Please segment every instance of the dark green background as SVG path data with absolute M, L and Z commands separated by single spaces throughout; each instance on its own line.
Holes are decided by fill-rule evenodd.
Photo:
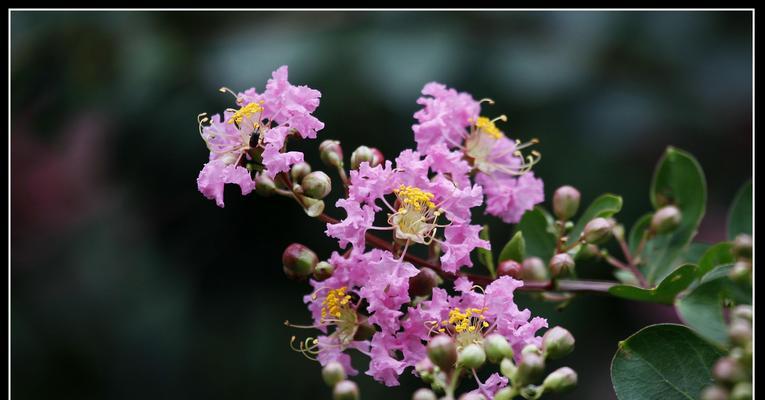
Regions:
M 12 153 L 11 258 L 12 388 L 13 398 L 201 398 L 330 398 L 316 365 L 288 349 L 289 336 L 308 334 L 283 327 L 283 320 L 309 321 L 301 299 L 309 287 L 286 280 L 281 273 L 280 252 L 292 241 L 306 243 L 325 258 L 337 244 L 323 235 L 323 228 L 285 199 L 241 198 L 234 187 L 226 190 L 226 209 L 220 209 L 197 193 L 195 179 L 208 154 L 197 133 L 196 114 L 213 113 L 231 105 L 229 97 L 216 93 L 219 86 L 262 89 L 273 68 L 288 63 L 291 82 L 318 88 L 324 96 L 316 115 L 327 124 L 319 138 L 339 138 L 348 153 L 361 143 L 378 147 L 389 157 L 414 144 L 410 128 L 420 88 L 434 79 L 498 103 L 485 111 L 491 115 L 508 114 L 507 134 L 516 139 L 540 138 L 543 157 L 535 172 L 544 179 L 547 198 L 558 185 L 571 184 L 581 189 L 585 204 L 605 191 L 626 196 L 621 218 L 628 226 L 649 207 L 648 188 L 654 164 L 668 144 L 694 153 L 706 171 L 710 193 L 707 216 L 698 234 L 701 241 L 723 240 L 726 209 L 736 190 L 752 173 L 752 15 L 748 12 L 187 12 L 11 12 L 11 147 Z M 580 298 L 560 313 L 550 305 L 521 300 L 535 312 L 569 328 L 577 338 L 577 351 L 563 362 L 579 371 L 580 387 L 565 398 L 613 399 L 608 370 L 617 342 L 650 322 L 677 320 L 671 307 L 641 306 L 605 297 Z M 388 389 L 363 375 L 358 378 L 365 399 L 407 399 L 418 383 L 407 371 L 399 388 Z M 607 266 L 581 266 L 581 275 L 608 279 Z M 495 247 L 509 238 L 510 227 L 492 222 Z M 317 168 L 316 141 L 301 145 Z

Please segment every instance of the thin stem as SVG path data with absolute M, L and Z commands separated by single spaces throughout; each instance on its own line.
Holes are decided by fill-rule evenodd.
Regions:
M 637 266 L 636 258 L 633 257 L 625 240 L 623 236 L 619 235 L 616 238 L 626 259 L 626 266 L 629 271 L 635 276 L 642 288 L 646 288 L 649 286 L 647 281 L 645 277 L 642 273 Z M 640 251 L 642 251 L 642 247 L 645 242 L 646 234 L 644 234 L 642 239 L 640 243 L 641 245 Z

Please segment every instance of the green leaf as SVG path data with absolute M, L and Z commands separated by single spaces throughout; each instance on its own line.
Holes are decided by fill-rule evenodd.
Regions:
M 478 253 L 479 259 L 484 266 L 486 266 L 490 273 L 493 278 L 496 277 L 496 272 L 495 265 L 493 259 L 493 254 L 490 249 L 478 248 Z M 482 240 L 490 241 L 489 230 L 489 225 L 484 225 L 479 235 Z
M 704 387 L 714 382 L 710 372 L 714 363 L 722 354 L 718 349 L 706 342 L 685 326 L 673 324 L 658 324 L 644 328 L 620 343 L 611 365 L 611 378 L 618 400 L 680 400 L 697 399 Z
M 733 265 L 724 265 L 708 273 L 702 280 L 701 284 L 696 287 L 683 297 L 676 299 L 675 307 L 681 320 L 688 325 L 692 327 L 703 337 L 712 342 L 722 346 L 726 345 L 728 341 L 726 324 L 723 311 L 723 306 L 726 301 L 732 301 L 738 304 L 751 304 L 751 288 L 747 288 L 735 283 L 728 278 L 727 274 Z
M 635 223 L 632 227 L 629 233 L 628 238 L 628 242 L 630 250 L 634 254 L 639 244 L 643 237 L 644 232 L 649 228 L 653 213 L 649 213 L 640 217 Z
M 735 262 L 735 258 L 732 253 L 732 243 L 728 242 L 722 242 L 714 245 L 707 249 L 698 261 L 697 277 L 701 277 L 705 275 L 716 267 L 725 264 L 729 264 Z
M 525 244 L 525 253 L 526 257 L 535 256 L 540 258 L 547 263 L 555 251 L 555 236 L 548 228 L 548 220 L 543 210 L 536 206 L 535 208 L 525 213 L 520 221 L 516 226 L 516 232 L 522 232 Z
M 609 289 L 609 293 L 615 296 L 632 300 L 668 304 L 672 304 L 678 294 L 687 288 L 696 278 L 696 266 L 692 264 L 687 264 L 678 268 L 665 278 L 656 288 L 650 289 L 646 289 L 630 285 L 615 285 Z
M 753 196 L 751 179 L 741 187 L 737 193 L 728 214 L 727 235 L 730 240 L 734 239 L 736 235 L 743 233 L 752 236 L 752 224 L 753 220 L 752 213 L 752 204 Z
M 504 247 L 501 252 L 499 256 L 499 262 L 501 262 L 510 259 L 519 262 L 523 262 L 525 255 L 525 242 L 522 231 L 518 231 Z
M 680 255 L 684 252 L 693 237 L 704 214 L 706 205 L 706 184 L 703 172 L 697 161 L 689 154 L 683 151 L 669 146 L 663 157 L 659 162 L 651 185 L 650 200 L 655 209 L 672 204 L 679 208 L 682 214 L 680 225 L 672 232 L 656 236 L 647 247 L 644 259 L 646 260 L 645 274 L 650 284 L 660 281 L 672 272 Z
M 609 217 L 620 211 L 623 202 L 621 197 L 611 194 L 603 194 L 592 202 L 571 230 L 568 235 L 567 245 L 569 246 L 578 240 L 586 225 L 590 221 L 595 218 L 602 217 Z

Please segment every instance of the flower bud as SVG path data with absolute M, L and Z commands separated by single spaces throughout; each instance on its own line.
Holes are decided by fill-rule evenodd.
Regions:
M 371 162 L 370 163 L 370 167 L 374 167 L 383 163 L 385 160 L 383 153 L 378 149 L 373 147 L 374 148 L 371 148 L 373 154 L 373 158 Z
M 290 175 L 293 182 L 299 184 L 305 176 L 312 172 L 311 165 L 305 162 L 300 162 L 294 165 L 293 165 L 290 171 Z
M 517 368 L 513 362 L 512 358 L 504 358 L 500 364 L 500 372 L 506 377 L 511 379 L 515 374 Z
M 364 146 L 359 146 L 351 155 L 351 169 L 359 169 L 361 162 L 367 162 L 371 165 L 374 158 L 374 154 L 371 148 Z
M 730 400 L 751 400 L 753 397 L 753 390 L 751 382 L 740 382 L 734 386 L 731 392 Z
M 297 243 L 293 243 L 284 250 L 282 257 L 283 266 L 285 274 L 291 279 L 304 279 L 310 275 L 318 262 L 318 257 L 312 250 L 301 244 Z
M 562 367 L 552 372 L 544 379 L 543 386 L 545 390 L 558 393 L 567 391 L 575 387 L 577 383 L 577 375 L 575 371 L 568 367 Z
M 305 176 L 302 180 L 301 185 L 305 194 L 310 197 L 316 199 L 322 199 L 328 195 L 331 191 L 331 179 L 327 174 L 321 171 L 314 171 Z
M 514 396 L 513 390 L 509 387 L 505 387 L 496 392 L 494 396 L 494 400 L 512 400 Z
M 339 141 L 331 140 L 325 140 L 319 145 L 320 156 L 321 160 L 325 165 L 338 168 L 342 167 L 343 163 L 343 152 Z
M 670 205 L 661 208 L 655 212 L 651 220 L 651 230 L 656 233 L 659 234 L 670 232 L 679 226 L 681 219 L 681 212 L 677 207 Z
M 736 236 L 733 242 L 732 252 L 736 257 L 741 258 L 751 259 L 752 255 L 752 239 L 750 235 L 744 234 L 740 234 Z
M 550 269 L 552 277 L 557 277 L 565 272 L 574 271 L 575 263 L 572 257 L 567 253 L 559 253 L 552 257 L 550 261 Z
M 728 334 L 732 343 L 736 345 L 742 346 L 751 341 L 752 339 L 752 326 L 750 322 L 746 320 L 742 319 L 733 319 L 728 329 Z
M 562 186 L 555 191 L 553 197 L 553 207 L 554 213 L 559 220 L 567 220 L 575 215 L 579 206 L 581 197 L 578 190 L 571 186 Z
M 700 396 L 700 400 L 728 400 L 729 398 L 728 393 L 726 389 L 722 387 L 717 385 L 707 387 L 702 391 Z
M 331 277 L 334 271 L 334 266 L 326 261 L 321 261 L 314 267 L 313 276 L 315 280 L 319 281 L 323 281 Z
M 334 386 L 333 395 L 333 400 L 359 400 L 359 391 L 358 387 L 355 382 L 348 380 L 344 380 L 339 382 Z
M 721 357 L 715 364 L 712 371 L 715 378 L 719 381 L 730 384 L 734 384 L 747 378 L 742 366 L 731 357 Z
M 597 246 L 593 244 L 588 243 L 581 246 L 575 257 L 576 260 L 588 260 L 598 256 L 600 252 Z
M 460 351 L 458 359 L 458 363 L 462 366 L 469 369 L 473 369 L 478 368 L 483 365 L 486 360 L 486 354 L 482 346 L 474 343 L 465 347 Z
M 323 213 L 325 206 L 324 200 L 316 199 L 311 197 L 305 196 L 300 196 L 301 199 L 304 205 L 304 211 L 308 216 L 313 217 L 317 217 Z
M 486 400 L 486 397 L 479 393 L 473 393 L 469 392 L 460 396 L 458 400 Z
M 543 353 L 537 346 L 532 344 L 528 344 L 522 349 L 521 354 L 522 356 L 528 354 L 543 355 Z
M 432 289 L 442 283 L 442 280 L 434 270 L 430 268 L 424 267 L 420 269 L 418 274 L 409 279 L 409 293 L 411 297 L 423 296 L 427 296 L 432 293 Z
M 751 278 L 752 266 L 749 261 L 740 261 L 742 260 L 736 262 L 729 272 L 728 277 L 735 282 L 740 283 L 751 283 Z
M 429 389 L 425 388 L 420 388 L 413 394 L 412 399 L 413 400 L 437 400 L 437 397 L 433 391 Z
M 258 173 L 255 178 L 255 190 L 257 194 L 266 197 L 273 195 L 276 187 L 274 181 L 263 173 Z
M 624 226 L 621 224 L 617 224 L 615 220 L 611 218 L 608 218 L 609 222 L 611 223 L 613 227 L 611 231 L 614 236 L 618 239 L 620 240 L 624 239 L 625 231 Z
M 611 222 L 604 218 L 595 218 L 587 223 L 583 231 L 583 239 L 588 243 L 598 244 L 607 240 L 614 226 Z
M 569 354 L 574 350 L 575 340 L 572 334 L 567 330 L 559 326 L 555 326 L 547 331 L 544 335 L 542 341 L 543 351 L 546 357 L 553 359 L 559 359 Z
M 486 355 L 491 363 L 497 363 L 506 358 L 513 358 L 513 351 L 509 343 L 505 337 L 500 334 L 493 333 L 486 337 L 483 343 Z
M 446 371 L 451 371 L 457 361 L 458 356 L 457 352 L 457 348 L 452 338 L 446 335 L 439 335 L 432 338 L 428 344 L 427 348 L 428 356 L 433 363 L 435 365 Z
M 497 275 L 502 276 L 509 276 L 516 279 L 520 279 L 522 267 L 521 264 L 514 260 L 503 260 L 497 267 Z
M 322 368 L 322 377 L 324 381 L 327 385 L 331 387 L 335 386 L 339 382 L 345 380 L 347 377 L 343 367 L 338 361 L 332 361 Z
M 525 281 L 543 281 L 548 279 L 548 271 L 546 266 L 544 262 L 541 258 L 537 257 L 530 257 L 523 260 L 521 275 L 521 279 Z
M 750 322 L 752 321 L 753 313 L 752 306 L 748 305 L 739 305 L 732 309 L 731 315 L 732 319 L 741 319 L 746 320 Z
M 518 366 L 512 379 L 513 383 L 522 386 L 534 383 L 540 379 L 544 372 L 545 365 L 543 357 L 533 352 L 528 352 L 523 354 L 522 360 Z

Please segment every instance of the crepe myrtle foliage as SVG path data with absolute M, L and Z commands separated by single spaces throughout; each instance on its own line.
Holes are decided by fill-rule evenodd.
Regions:
M 224 208 L 224 185 L 239 185 L 243 196 L 253 192 L 263 197 L 275 196 L 293 199 L 308 217 L 326 225 L 326 235 L 337 240 L 339 250 L 319 256 L 306 245 L 292 243 L 283 252 L 282 269 L 288 278 L 310 286 L 302 300 L 307 306 L 311 321 L 303 324 L 285 323 L 289 328 L 313 330 L 308 335 L 291 334 L 290 347 L 322 365 L 321 375 L 334 399 L 359 399 L 362 395 L 353 379 L 360 370 L 386 386 L 398 385 L 401 374 L 414 374 L 424 385 L 412 395 L 412 399 L 534 399 L 575 388 L 578 374 L 569 366 L 548 371 L 548 361 L 562 359 L 575 349 L 575 337 L 562 326 L 549 327 L 546 319 L 516 305 L 514 296 L 523 291 L 534 299 L 569 304 L 578 294 L 604 294 L 625 297 L 620 289 L 657 293 L 663 286 L 651 268 L 661 246 L 687 225 L 684 199 L 672 197 L 672 191 L 662 191 L 655 212 L 649 213 L 642 224 L 627 235 L 615 215 L 621 207 L 621 197 L 604 194 L 583 211 L 579 208 L 583 195 L 568 184 L 553 191 L 550 214 L 541 204 L 544 200 L 543 181 L 532 172 L 542 155 L 531 148 L 539 141 L 511 139 L 500 126 L 508 120 L 505 115 L 493 115 L 491 98 L 478 99 L 439 83 L 427 83 L 413 106 L 412 147 L 389 159 L 370 142 L 346 154 L 340 142 L 327 137 L 316 145 L 321 165 L 307 164 L 302 153 L 288 148 L 292 141 L 317 139 L 325 124 L 314 116 L 322 95 L 318 90 L 289 82 L 287 66 L 275 70 L 262 91 L 252 88 L 239 92 L 224 87 L 219 91 L 232 97 L 232 107 L 214 116 L 198 115 L 199 132 L 210 154 L 196 181 L 200 193 Z M 704 398 L 744 398 L 752 383 L 745 363 L 751 362 L 751 308 L 738 306 L 728 328 L 735 347 L 714 366 L 715 385 L 704 390 Z M 736 282 L 751 282 L 752 239 L 741 234 L 728 248 L 736 264 L 728 273 Z M 492 252 L 488 226 L 475 222 L 480 210 L 498 223 L 514 224 L 516 233 L 500 251 Z M 618 282 L 580 279 L 576 264 L 596 261 L 612 267 Z M 352 351 L 367 357 L 368 366 L 351 365 Z M 335 192 L 334 210 L 326 207 Z M 617 248 L 621 258 L 609 253 Z

